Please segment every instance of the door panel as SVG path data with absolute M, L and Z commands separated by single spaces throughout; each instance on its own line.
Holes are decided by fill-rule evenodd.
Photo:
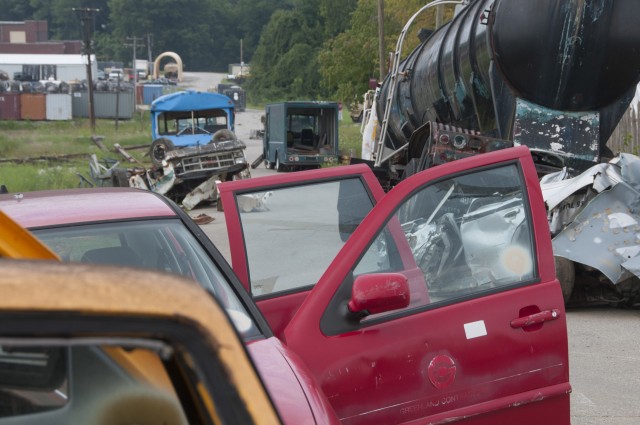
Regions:
M 284 332 L 286 343 L 308 363 L 343 423 L 402 423 L 417 420 L 431 422 L 463 420 L 464 424 L 506 423 L 537 424 L 544 420 L 559 424 L 569 424 L 569 390 L 566 324 L 560 287 L 555 277 L 550 239 L 545 211 L 533 162 L 527 148 L 515 148 L 450 163 L 422 172 L 398 185 L 376 206 L 357 229 L 294 316 Z M 357 319 L 347 310 L 353 281 L 357 275 L 389 272 L 405 274 L 411 287 L 411 303 L 403 309 Z
M 346 167 L 338 167 L 292 173 L 261 178 L 222 183 L 219 187 L 227 224 L 233 268 L 262 311 L 277 335 L 286 325 L 293 314 L 342 247 L 349 236 L 384 193 L 369 167 L 363 164 Z

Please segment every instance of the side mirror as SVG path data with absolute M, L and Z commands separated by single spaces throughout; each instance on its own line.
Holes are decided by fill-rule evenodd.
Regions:
M 348 303 L 348 309 L 351 314 L 359 320 L 369 315 L 406 308 L 410 302 L 410 292 L 407 278 L 403 274 L 397 273 L 382 273 L 378 274 L 361 275 L 356 278 L 353 285 L 351 298 Z

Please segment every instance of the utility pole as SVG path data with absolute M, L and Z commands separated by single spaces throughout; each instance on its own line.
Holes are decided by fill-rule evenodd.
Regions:
M 152 60 L 152 47 L 151 49 L 152 41 L 152 34 L 148 33 L 147 36 L 147 45 L 148 61 L 150 65 L 153 61 Z
M 386 60 L 384 50 L 385 50 L 384 43 L 384 0 L 378 0 L 377 15 L 378 13 L 378 22 L 379 56 L 379 63 L 380 81 L 382 81 L 386 75 L 385 64 Z
M 135 110 L 137 91 L 138 72 L 137 71 L 136 62 L 137 42 L 144 40 L 140 37 L 134 37 L 126 37 L 127 41 L 132 41 L 132 44 L 127 45 L 133 47 L 133 61 L 132 65 L 134 77 L 134 91 L 133 95 L 134 109 Z
M 244 68 L 243 53 L 243 40 L 241 37 L 240 42 L 240 73 L 242 78 L 244 75 L 243 66 Z
M 101 10 L 93 8 L 72 8 L 73 11 L 77 13 L 81 21 L 81 25 L 83 30 L 83 36 L 84 52 L 87 57 L 87 66 L 86 70 L 88 86 L 88 93 L 89 97 L 88 101 L 89 111 L 89 116 L 92 136 L 95 136 L 95 115 L 94 108 L 93 85 L 93 81 L 91 61 L 92 50 L 91 35 L 93 27 L 93 16 Z

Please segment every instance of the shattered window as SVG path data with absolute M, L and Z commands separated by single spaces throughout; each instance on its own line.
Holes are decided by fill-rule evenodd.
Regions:
M 246 245 L 250 275 L 251 293 L 256 296 L 294 290 L 315 285 L 350 235 L 374 205 L 370 196 L 360 178 L 351 178 L 338 181 L 308 184 L 257 193 L 245 193 L 236 197 Z
M 405 201 L 375 239 L 355 269 L 354 275 L 381 272 L 401 272 L 407 276 L 411 290 L 411 308 L 421 305 L 481 292 L 533 279 L 535 273 L 532 241 L 527 202 L 517 167 L 511 165 L 476 172 L 441 181 L 423 188 Z

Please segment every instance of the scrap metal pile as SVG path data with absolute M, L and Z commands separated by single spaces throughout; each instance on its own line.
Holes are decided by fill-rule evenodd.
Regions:
M 640 158 L 630 154 L 622 154 L 608 163 L 597 164 L 576 177 L 570 177 L 566 169 L 544 176 L 541 180 L 541 186 L 549 214 L 549 221 L 557 272 L 566 299 L 573 295 L 570 302 L 579 304 L 588 303 L 626 304 L 637 305 L 640 301 L 640 205 Z M 580 290 L 572 293 L 576 282 L 579 282 Z

